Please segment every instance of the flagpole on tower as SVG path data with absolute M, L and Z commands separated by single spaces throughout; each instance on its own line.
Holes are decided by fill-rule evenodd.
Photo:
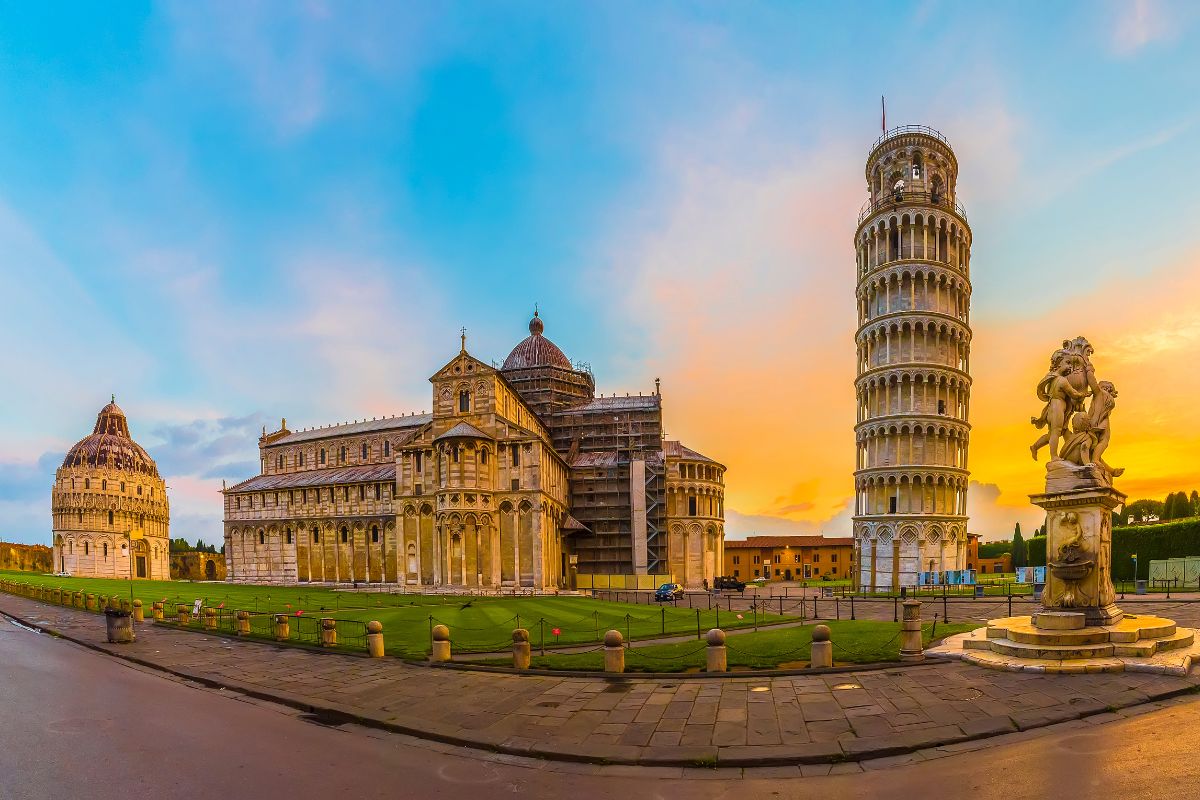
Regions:
M 886 125 L 886 106 L 885 97 L 881 94 L 881 132 L 885 134 L 887 130 Z

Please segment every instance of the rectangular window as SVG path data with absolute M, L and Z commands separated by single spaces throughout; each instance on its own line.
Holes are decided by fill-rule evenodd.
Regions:
M 286 543 L 290 545 L 293 543 L 293 535 L 290 527 L 286 532 Z
M 756 565 L 760 564 L 760 557 L 759 555 L 755 555 L 754 557 L 753 555 L 753 563 Z
M 739 570 L 735 568 L 733 571 L 733 575 L 735 578 L 740 576 L 739 575 Z
M 782 559 L 781 555 L 777 554 L 775 554 L 774 559 L 774 563 L 778 564 L 781 563 Z
M 694 496 L 689 496 L 689 516 L 693 516 L 693 517 L 697 515 L 697 498 Z
M 889 513 L 897 513 L 898 498 L 894 496 L 889 498 Z
M 382 485 L 376 483 L 375 488 L 375 499 L 377 500 L 381 499 Z
M 732 563 L 736 565 L 740 563 L 740 557 L 736 555 L 732 557 Z
M 319 543 L 319 534 L 318 530 L 314 528 L 312 532 L 312 539 L 314 543 Z
M 818 563 L 820 560 L 820 553 L 816 551 L 813 555 L 812 559 L 813 563 Z
M 422 471 L 422 455 L 420 451 L 414 452 L 414 471 L 417 476 L 421 475 Z
M 519 452 L 519 445 L 514 443 L 510 447 L 510 463 L 512 467 L 519 467 L 520 463 Z
M 379 533 L 378 528 L 372 528 L 372 543 L 378 543 L 379 539 Z
M 366 492 L 365 485 L 360 485 L 360 500 L 366 500 Z
M 519 478 L 513 478 L 511 482 L 511 491 L 518 491 L 520 488 L 520 482 Z
M 831 562 L 836 563 L 838 560 L 838 554 L 836 553 L 832 553 L 830 557 Z
M 801 555 L 800 553 L 796 553 L 795 555 L 794 553 L 794 563 L 800 564 L 802 560 Z

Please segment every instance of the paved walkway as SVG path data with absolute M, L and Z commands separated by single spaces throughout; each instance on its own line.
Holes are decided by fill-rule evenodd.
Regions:
M 1101 714 L 1196 690 L 1200 676 L 1173 677 L 1131 673 L 1055 676 L 997 672 L 955 662 L 815 675 L 681 679 L 677 677 L 595 679 L 578 676 L 517 675 L 425 667 L 396 660 L 309 651 L 142 624 L 135 644 L 118 646 L 105 643 L 103 619 L 95 614 L 0 594 L 0 612 L 92 647 L 195 680 L 412 735 L 518 755 L 623 764 L 754 766 L 857 760 L 898 754 Z

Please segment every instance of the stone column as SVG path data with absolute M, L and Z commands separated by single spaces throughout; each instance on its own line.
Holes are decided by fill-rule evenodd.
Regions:
M 727 672 L 727 650 L 725 645 L 726 637 L 725 632 L 719 629 L 711 629 L 706 635 L 707 646 L 706 651 L 706 672 L 710 673 Z
M 450 633 L 447 626 L 439 624 L 434 626 L 432 630 L 432 645 L 430 658 L 430 662 L 435 663 L 451 661 L 451 652 Z
M 1032 502 L 1046 510 L 1047 548 L 1047 572 L 1041 607 L 1046 611 L 1084 613 L 1087 626 L 1114 625 L 1124 617 L 1124 612 L 1116 606 L 1111 576 L 1111 512 L 1126 501 L 1125 495 L 1110 487 L 1098 485 L 1069 488 L 1072 483 L 1078 484 L 1080 468 L 1071 466 L 1069 478 L 1056 479 L 1053 463 L 1048 473 L 1047 493 L 1031 496 Z
M 514 630 L 512 634 L 513 646 L 513 666 L 517 669 L 529 669 L 531 661 L 531 648 L 529 640 L 529 632 L 525 629 L 519 628 Z
M 619 630 L 608 630 L 604 637 L 604 672 L 623 673 L 625 666 L 625 652 L 623 636 Z
M 916 662 L 925 660 L 924 659 L 920 612 L 921 602 L 916 600 L 906 600 L 901 603 L 903 610 L 903 615 L 901 633 L 901 645 L 899 658 L 903 662 Z
M 811 640 L 810 659 L 810 668 L 828 668 L 833 666 L 831 634 L 830 628 L 824 624 L 819 624 L 813 627 Z

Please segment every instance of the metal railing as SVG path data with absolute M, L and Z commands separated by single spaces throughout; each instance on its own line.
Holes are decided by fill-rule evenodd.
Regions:
M 884 142 L 892 138 L 907 134 L 916 133 L 931 136 L 950 148 L 950 144 L 944 135 L 935 129 L 927 126 L 919 125 L 907 125 L 896 127 L 888 130 L 875 140 L 870 149 L 872 152 Z
M 879 211 L 903 206 L 909 204 L 917 204 L 922 203 L 951 210 L 964 220 L 968 218 L 965 208 L 962 203 L 950 197 L 944 192 L 938 193 L 921 190 L 906 189 L 902 191 L 887 190 L 881 193 L 878 198 L 869 198 L 860 209 L 858 217 L 858 224 L 862 223 L 867 217 Z

